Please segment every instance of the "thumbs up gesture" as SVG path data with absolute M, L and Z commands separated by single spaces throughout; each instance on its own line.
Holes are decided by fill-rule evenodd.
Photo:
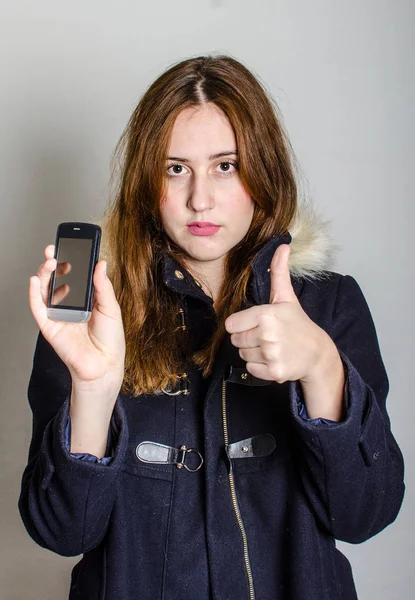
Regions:
M 241 358 L 247 362 L 246 368 L 253 376 L 266 380 L 272 380 L 280 383 L 298 380 L 305 383 L 320 376 L 323 363 L 328 355 L 332 356 L 334 343 L 326 332 L 310 319 L 301 306 L 292 286 L 288 265 L 290 250 L 289 245 L 283 244 L 277 248 L 272 260 L 270 269 L 271 285 L 269 304 L 254 306 L 230 315 L 225 322 L 225 328 L 231 335 L 231 343 L 238 348 Z

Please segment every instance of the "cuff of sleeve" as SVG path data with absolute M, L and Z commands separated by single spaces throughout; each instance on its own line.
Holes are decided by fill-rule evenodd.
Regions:
M 112 459 L 112 456 L 106 456 L 99 458 L 94 455 L 87 453 L 70 453 L 71 456 L 80 460 L 84 460 L 97 463 L 106 465 L 110 463 Z M 71 419 L 69 413 L 67 423 L 65 430 L 65 446 L 67 451 L 70 452 L 71 428 Z M 110 423 L 108 436 L 107 451 L 108 454 L 108 448 L 110 447 L 111 437 L 111 432 L 112 428 Z M 114 420 L 112 416 L 111 421 Z
M 339 422 L 328 419 L 322 418 L 318 418 L 310 419 L 308 415 L 301 384 L 298 380 L 294 382 L 294 392 L 296 396 L 296 399 L 298 414 L 302 419 L 310 424 L 319 425 L 324 425 L 331 426 Z M 349 408 L 349 398 L 347 382 L 346 380 L 345 382 L 343 397 L 346 409 L 347 412 Z
M 291 409 L 294 419 L 296 428 L 305 443 L 329 457 L 331 461 L 339 461 L 344 459 L 344 455 L 354 451 L 358 448 L 366 465 L 370 466 L 381 463 L 381 457 L 384 447 L 384 420 L 375 398 L 374 392 L 363 380 L 358 372 L 344 353 L 339 351 L 345 371 L 345 392 L 348 403 L 346 418 L 340 422 L 330 422 L 328 426 L 321 426 L 317 427 L 313 420 L 306 420 L 299 414 L 298 401 L 298 382 L 290 382 L 289 390 Z
M 59 411 L 46 428 L 44 435 L 44 449 L 42 453 L 45 464 L 45 470 L 42 487 L 47 488 L 54 473 L 58 472 L 67 471 L 70 476 L 76 478 L 92 477 L 99 472 L 107 473 L 110 478 L 117 472 L 124 459 L 128 443 L 128 431 L 125 413 L 121 403 L 118 397 L 115 405 L 113 415 L 119 433 L 111 462 L 106 464 L 88 460 L 81 460 L 71 454 L 68 448 L 66 434 L 69 415 L 69 396 L 68 396 Z M 96 481 L 101 480 L 104 487 L 107 482 L 107 477 L 95 478 Z

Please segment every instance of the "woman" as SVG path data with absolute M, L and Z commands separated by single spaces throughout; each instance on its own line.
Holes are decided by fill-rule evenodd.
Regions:
M 26 527 L 36 543 L 65 556 L 85 554 L 73 570 L 70 599 L 217 600 L 239 599 L 350 600 L 357 598 L 349 563 L 335 547 L 335 538 L 358 544 L 379 532 L 396 518 L 404 493 L 402 456 L 393 436 L 385 406 L 388 384 L 372 318 L 356 280 L 327 270 L 331 249 L 324 226 L 306 205 L 298 206 L 294 156 L 271 100 L 252 73 L 230 57 L 203 57 L 180 62 L 157 79 L 140 100 L 120 143 L 122 166 L 118 196 L 102 221 L 106 249 L 94 272 L 95 304 L 88 324 L 53 322 L 47 318 L 45 304 L 50 275 L 56 266 L 52 245 L 45 248 L 45 261 L 30 282 L 30 306 L 40 330 L 29 389 L 34 425 L 28 465 L 24 473 L 19 507 Z

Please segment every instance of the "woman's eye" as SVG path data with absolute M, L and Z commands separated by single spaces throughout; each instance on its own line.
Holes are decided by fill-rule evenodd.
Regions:
M 237 163 L 235 163 L 228 161 L 223 161 L 217 166 L 215 170 L 220 173 L 225 175 L 229 174 L 229 175 L 236 171 L 238 167 Z M 168 176 L 175 177 L 185 174 L 188 170 L 183 165 L 177 164 L 171 164 L 167 169 Z
M 183 166 L 179 164 L 173 164 L 168 167 L 167 172 L 170 176 L 177 176 L 183 174 L 185 171 Z
M 222 162 L 218 165 L 219 172 L 224 173 L 233 173 L 236 169 L 237 171 L 237 164 L 232 162 L 226 161 Z

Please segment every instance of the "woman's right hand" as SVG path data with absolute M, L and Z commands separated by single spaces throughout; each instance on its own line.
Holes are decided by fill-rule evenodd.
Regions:
M 94 292 L 94 300 L 91 317 L 88 322 L 79 323 L 56 321 L 49 319 L 47 315 L 47 306 L 49 287 L 52 271 L 56 269 L 58 263 L 54 257 L 54 246 L 50 245 L 45 248 L 45 262 L 39 266 L 36 276 L 30 277 L 29 290 L 29 303 L 31 311 L 43 336 L 51 345 L 70 371 L 73 383 L 84 391 L 106 388 L 109 394 L 117 395 L 124 376 L 125 338 L 120 307 L 116 299 L 112 284 L 106 274 L 106 263 L 102 260 L 97 263 L 93 274 Z M 62 269 L 56 273 L 58 277 L 68 271 Z M 60 290 L 64 297 L 65 287 Z M 59 301 L 55 292 L 55 301 Z

